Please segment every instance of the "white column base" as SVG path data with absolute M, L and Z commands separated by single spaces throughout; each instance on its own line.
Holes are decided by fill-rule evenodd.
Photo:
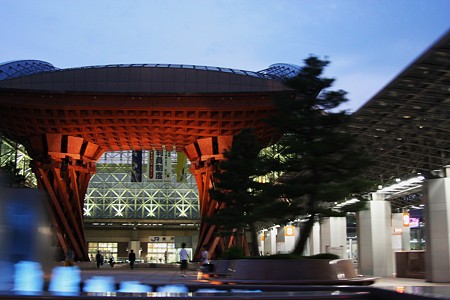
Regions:
M 426 235 L 425 272 L 426 276 L 426 281 L 435 282 L 450 282 L 450 193 L 450 178 L 440 178 L 438 179 L 431 179 L 426 181 L 423 186 L 423 194 L 426 202 L 425 215 L 426 225 L 425 227 Z
M 369 209 L 358 212 L 357 216 L 358 220 L 357 224 L 358 248 L 358 269 L 360 274 L 380 277 L 393 276 L 393 255 L 391 235 L 391 207 L 389 202 L 381 200 L 376 200 L 368 202 Z

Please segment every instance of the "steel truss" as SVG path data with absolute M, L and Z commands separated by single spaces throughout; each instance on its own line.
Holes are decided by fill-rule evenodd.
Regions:
M 16 169 L 19 171 L 19 175 L 25 176 L 25 187 L 37 187 L 37 181 L 35 176 L 32 171 L 30 166 L 31 158 L 28 154 L 24 147 L 20 144 L 0 135 L 0 167 L 3 167 L 7 164 L 11 162 L 15 165 Z
M 142 182 L 131 182 L 132 163 L 132 151 L 106 152 L 96 164 L 96 173 L 92 177 L 86 195 L 84 207 L 84 216 L 86 220 L 93 219 L 128 220 L 137 220 L 150 223 L 165 220 L 175 220 L 198 221 L 200 217 L 199 211 L 198 194 L 196 182 L 188 171 L 185 182 L 177 182 L 175 171 L 171 172 L 170 181 L 158 181 L 149 179 L 148 164 L 149 151 L 143 151 Z M 172 155 L 172 170 L 176 168 L 176 154 L 175 151 Z

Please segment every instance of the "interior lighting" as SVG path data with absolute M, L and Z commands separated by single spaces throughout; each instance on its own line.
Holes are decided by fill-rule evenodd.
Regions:
M 423 207 L 421 206 L 416 206 L 412 205 L 411 208 L 414 209 L 423 209 Z
M 420 175 L 421 176 L 414 177 L 407 180 L 401 181 L 389 186 L 383 188 L 378 191 L 378 192 L 386 194 L 390 194 L 404 192 L 410 189 L 412 189 L 420 186 L 425 178 L 424 177 Z
M 352 204 L 359 202 L 360 202 L 360 200 L 356 198 L 351 198 L 353 199 L 347 200 L 344 202 L 342 202 L 334 206 L 336 207 L 333 207 L 339 209 L 342 208 L 344 206 Z
M 346 202 L 350 204 L 356 203 L 361 201 L 360 200 L 356 198 L 353 198 L 347 201 Z

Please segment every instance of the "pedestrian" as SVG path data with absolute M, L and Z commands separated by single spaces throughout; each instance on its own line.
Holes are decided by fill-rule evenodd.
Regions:
M 115 260 L 114 262 L 114 257 L 112 256 L 111 255 L 109 259 L 109 263 L 112 269 L 113 266 L 114 268 Z
M 209 259 L 209 254 L 208 250 L 204 247 L 203 248 L 202 246 L 201 251 L 200 268 L 202 272 L 206 272 L 208 271 Z
M 73 266 L 74 264 L 75 253 L 74 253 L 73 249 L 69 246 L 66 253 L 65 261 L 64 265 L 67 266 Z
M 98 250 L 95 259 L 96 257 L 96 262 L 97 268 L 100 268 L 100 266 L 102 263 L 103 258 L 100 252 L 100 250 Z
M 182 248 L 179 253 L 180 257 L 180 261 L 181 263 L 180 268 L 181 276 L 183 277 L 187 277 L 186 272 L 188 265 L 188 261 L 189 257 L 186 249 L 185 248 L 185 243 L 183 242 L 181 246 Z
M 133 269 L 134 267 L 134 263 L 136 259 L 136 256 L 133 250 L 131 248 L 128 259 L 129 260 L 130 268 Z

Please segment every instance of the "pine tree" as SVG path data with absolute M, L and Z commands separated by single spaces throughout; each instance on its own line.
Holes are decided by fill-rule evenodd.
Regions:
M 270 184 L 259 181 L 258 177 L 266 175 L 266 166 L 259 155 L 262 146 L 251 129 L 244 129 L 239 134 L 234 137 L 232 148 L 224 154 L 226 159 L 219 164 L 219 169 L 214 175 L 215 180 L 214 188 L 210 190 L 210 196 L 224 206 L 213 216 L 206 221 L 218 226 L 222 234 L 232 234 L 243 235 L 249 229 L 252 238 L 251 251 L 253 255 L 258 255 L 258 241 L 257 236 L 258 226 L 263 223 L 276 219 L 276 212 L 282 213 L 285 206 L 282 202 L 274 201 L 274 197 L 271 197 L 264 191 Z
M 363 208 L 364 202 L 359 194 L 372 184 L 359 176 L 362 170 L 370 165 L 368 158 L 355 141 L 355 137 L 348 133 L 345 129 L 350 120 L 351 115 L 345 111 L 336 111 L 338 106 L 347 101 L 346 92 L 341 90 L 335 91 L 328 90 L 333 84 L 333 79 L 322 77 L 323 72 L 329 61 L 321 60 L 315 56 L 311 56 L 304 61 L 305 65 L 296 76 L 286 81 L 286 85 L 293 90 L 288 94 L 274 99 L 279 112 L 268 122 L 284 134 L 278 144 L 283 159 L 272 160 L 272 169 L 283 173 L 276 181 L 273 187 L 279 198 L 288 199 L 291 205 L 291 218 L 301 216 L 306 219 L 301 228 L 300 239 L 293 253 L 302 254 L 315 221 L 319 218 L 332 216 L 343 215 L 348 211 L 354 211 Z M 352 201 L 352 205 L 346 205 L 336 209 L 336 203 L 341 201 L 347 197 L 359 197 L 360 202 Z

